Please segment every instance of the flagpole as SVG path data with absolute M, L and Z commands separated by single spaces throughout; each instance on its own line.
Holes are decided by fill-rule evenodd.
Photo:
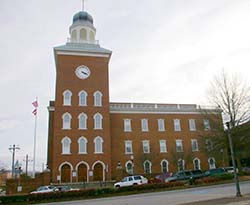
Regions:
M 34 143 L 33 158 L 33 171 L 32 178 L 35 178 L 35 166 L 36 152 L 36 137 L 37 123 L 37 115 L 38 111 L 37 110 L 35 116 L 35 120 L 34 135 Z M 38 98 L 36 96 L 36 102 L 38 102 Z M 38 109 L 38 108 L 39 107 L 35 108 Z

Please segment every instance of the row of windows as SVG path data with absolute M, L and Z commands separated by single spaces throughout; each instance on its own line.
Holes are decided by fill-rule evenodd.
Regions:
M 78 128 L 81 129 L 87 129 L 87 118 L 88 118 L 86 114 L 84 113 L 80 113 L 78 116 Z M 72 117 L 70 113 L 64 113 L 62 117 L 63 122 L 62 129 L 71 129 L 71 121 Z M 94 123 L 94 129 L 102 129 L 103 123 L 103 117 L 100 113 L 96 113 L 93 117 Z
M 125 154 L 133 154 L 132 140 L 126 140 L 125 143 Z M 159 147 L 160 153 L 167 153 L 167 141 L 165 140 L 159 140 Z M 150 153 L 150 141 L 148 140 L 143 140 L 142 143 L 142 147 L 143 153 Z M 193 152 L 198 151 L 199 151 L 198 142 L 198 140 L 196 139 L 191 139 L 191 148 Z M 176 141 L 176 152 L 183 152 L 183 144 L 182 140 L 178 139 Z
M 71 106 L 72 104 L 71 100 L 72 98 L 72 92 L 69 90 L 65 90 L 63 93 L 63 105 L 66 106 Z M 78 93 L 79 99 L 79 106 L 87 106 L 88 102 L 87 104 L 87 99 L 88 95 L 86 91 L 83 90 Z M 102 106 L 102 96 L 103 96 L 101 92 L 99 91 L 95 91 L 93 95 L 94 99 L 94 106 Z
M 124 131 L 127 132 L 131 132 L 132 130 L 132 120 L 130 119 L 124 119 Z M 142 132 L 147 132 L 149 131 L 148 120 L 149 119 L 141 119 L 141 128 Z M 158 127 L 158 131 L 162 132 L 166 131 L 165 126 L 165 120 L 163 119 L 158 119 L 157 121 Z M 173 120 L 174 124 L 174 130 L 177 131 L 181 131 L 181 123 L 180 119 L 175 119 Z M 196 120 L 194 119 L 189 119 L 189 130 L 192 131 L 196 131 Z M 204 130 L 210 130 L 210 124 L 209 120 L 205 119 L 203 119 Z
M 130 160 L 125 163 L 125 168 L 127 173 L 132 175 L 133 173 L 134 175 L 134 165 L 133 161 Z M 144 173 L 148 173 L 148 174 L 152 173 L 152 164 L 150 160 L 145 160 L 143 163 Z M 168 160 L 165 159 L 161 161 L 160 166 L 161 164 L 161 169 L 162 173 L 166 173 L 169 172 L 169 164 Z M 201 163 L 200 159 L 196 158 L 194 158 L 193 161 L 194 170 L 201 170 Z M 179 159 L 177 163 L 178 168 L 178 172 L 179 171 L 185 170 L 185 162 L 183 159 Z M 212 169 L 216 167 L 215 164 L 215 160 L 214 158 L 210 158 L 208 159 L 209 169 Z
M 70 138 L 66 136 L 61 140 L 62 148 L 62 154 L 72 154 L 71 151 L 71 144 L 72 142 Z M 102 137 L 98 136 L 93 140 L 94 146 L 94 152 L 95 154 L 99 154 L 103 153 L 103 142 L 104 142 Z M 87 146 L 88 140 L 84 137 L 83 136 L 79 138 L 77 142 L 78 142 L 78 154 L 87 154 Z

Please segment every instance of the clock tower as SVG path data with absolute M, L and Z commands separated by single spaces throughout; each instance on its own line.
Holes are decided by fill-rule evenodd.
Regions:
M 54 52 L 56 69 L 56 84 L 55 101 L 51 101 L 48 108 L 49 112 L 48 160 L 48 167 L 51 171 L 52 182 L 77 182 L 100 181 L 111 179 L 111 143 L 110 130 L 109 97 L 109 88 L 108 69 L 110 57 L 112 52 L 101 47 L 95 38 L 96 32 L 94 25 L 92 16 L 85 11 L 80 11 L 73 16 L 73 22 L 69 29 L 70 37 L 65 45 L 59 46 L 54 48 Z

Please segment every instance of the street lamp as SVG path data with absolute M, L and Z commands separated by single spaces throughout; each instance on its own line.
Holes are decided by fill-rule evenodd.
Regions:
M 226 122 L 228 137 L 230 149 L 231 157 L 232 162 L 234 171 L 234 178 L 236 189 L 236 197 L 240 197 L 243 195 L 241 195 L 239 183 L 238 176 L 236 169 L 234 154 L 233 147 L 232 139 L 231 135 L 230 122 Z

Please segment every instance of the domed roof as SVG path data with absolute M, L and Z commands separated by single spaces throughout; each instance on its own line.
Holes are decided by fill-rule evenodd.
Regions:
M 87 21 L 91 23 L 92 25 L 93 23 L 93 19 L 91 15 L 90 15 L 85 11 L 81 11 L 77 13 L 73 16 L 73 24 L 77 21 Z

